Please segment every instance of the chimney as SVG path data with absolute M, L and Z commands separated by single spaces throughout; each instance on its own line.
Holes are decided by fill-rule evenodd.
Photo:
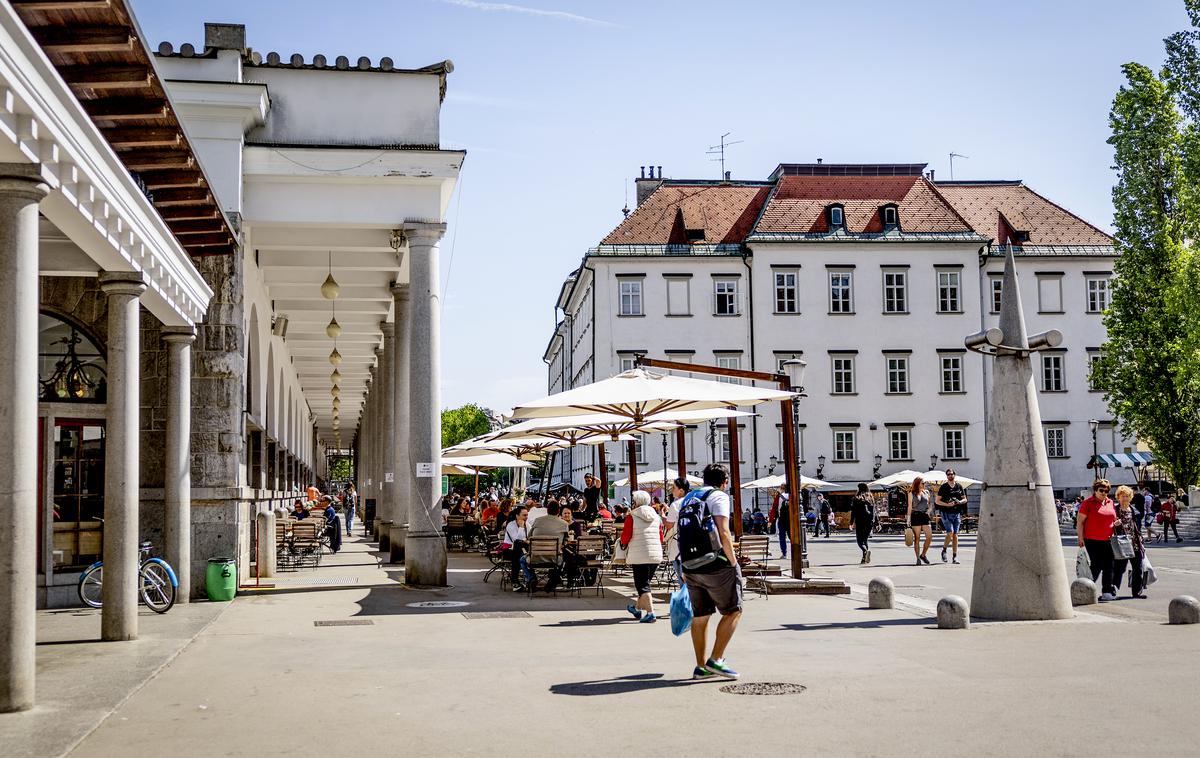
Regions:
M 929 174 L 929 178 L 931 182 L 935 181 L 935 171 L 934 169 L 930 169 Z
M 822 164 L 823 162 L 823 158 L 818 157 L 816 160 L 817 165 L 818 164 Z
M 636 200 L 637 206 L 641 205 L 645 198 L 649 196 L 656 188 L 662 184 L 662 173 L 661 166 L 658 167 L 657 178 L 655 175 L 655 166 L 649 165 L 650 172 L 648 177 L 644 173 L 635 181 L 636 187 Z
M 731 171 L 725 171 L 724 174 L 724 181 L 728 182 L 731 181 Z
M 232 50 L 242 53 L 245 49 L 245 25 L 238 24 L 205 23 L 205 49 L 226 50 Z
M 645 167 L 644 165 L 640 167 L 640 176 L 641 180 L 646 178 L 645 171 Z

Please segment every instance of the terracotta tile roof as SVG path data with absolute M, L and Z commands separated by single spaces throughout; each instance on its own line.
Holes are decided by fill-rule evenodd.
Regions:
M 735 244 L 745 241 L 772 186 L 765 183 L 720 183 L 672 182 L 668 181 L 656 189 L 615 229 L 602 241 L 602 245 L 654 245 L 698 243 L 711 244 Z M 703 238 L 697 238 L 702 230 Z
M 937 189 L 981 236 L 994 240 L 996 244 L 1017 244 L 1029 247 L 1044 246 L 1113 245 L 1112 237 L 1017 181 L 993 181 L 989 182 L 965 182 L 937 183 Z M 1016 232 L 1027 232 L 1029 236 L 1027 242 L 1009 238 Z
M 970 233 L 970 227 L 939 194 L 923 176 L 888 176 L 783 176 L 755 229 L 755 233 L 824 233 L 829 231 L 825 209 L 829 204 L 840 203 L 844 206 L 846 231 L 850 234 L 884 232 L 880 211 L 881 206 L 892 203 L 897 205 L 901 230 L 905 233 Z

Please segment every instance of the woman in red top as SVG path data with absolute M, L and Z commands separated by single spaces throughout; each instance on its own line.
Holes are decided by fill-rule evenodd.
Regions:
M 1093 495 L 1082 502 L 1079 508 L 1077 519 L 1078 545 L 1086 549 L 1091 566 L 1093 581 L 1102 578 L 1102 593 L 1098 599 L 1105 601 L 1116 600 L 1116 588 L 1114 578 L 1114 559 L 1110 539 L 1113 536 L 1117 515 L 1114 503 L 1108 496 L 1111 486 L 1107 479 L 1097 479 L 1093 485 Z
M 1162 504 L 1162 508 L 1161 512 L 1163 529 L 1162 540 L 1165 544 L 1169 537 L 1169 531 L 1173 529 L 1177 543 L 1181 543 L 1182 540 L 1178 532 L 1178 528 L 1177 505 L 1174 497 L 1168 497 L 1166 501 Z

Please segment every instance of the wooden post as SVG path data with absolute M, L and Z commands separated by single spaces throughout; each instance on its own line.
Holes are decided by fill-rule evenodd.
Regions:
M 686 466 L 686 453 L 685 426 L 681 425 L 676 428 L 677 466 L 678 476 L 685 479 L 687 475 Z
M 791 565 L 793 578 L 801 579 L 803 575 L 801 520 L 800 484 L 797 478 L 798 460 L 795 439 L 793 412 L 793 398 L 780 401 L 782 421 L 786 487 L 789 501 L 789 520 L 791 551 Z
M 632 439 L 627 442 L 627 446 L 629 462 L 629 484 L 631 492 L 630 502 L 632 505 L 632 493 L 638 489 L 637 475 L 636 444 L 635 440 Z
M 738 440 L 738 424 L 736 418 L 728 418 L 727 425 L 729 440 L 730 459 L 729 463 L 730 485 L 732 496 L 732 509 L 733 529 L 734 537 L 741 539 L 743 527 L 741 489 L 740 484 L 740 454 Z
M 476 468 L 474 478 L 474 498 L 477 504 L 479 494 L 479 470 Z
M 606 443 L 601 443 L 597 445 L 599 457 L 599 474 L 602 492 L 601 499 L 606 507 L 608 504 L 608 494 L 607 496 L 608 487 L 606 453 Z

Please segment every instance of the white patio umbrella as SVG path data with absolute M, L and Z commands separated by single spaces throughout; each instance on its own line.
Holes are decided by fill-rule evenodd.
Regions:
M 780 474 L 761 478 L 742 485 L 742 489 L 783 489 L 786 485 L 786 479 L 784 475 Z M 821 480 L 804 476 L 800 477 L 800 489 L 817 489 L 836 486 L 831 483 Z
M 644 472 L 638 472 L 638 478 L 639 488 L 654 485 L 660 485 L 673 481 L 677 476 L 677 472 L 673 471 L 665 471 L 661 469 L 657 470 Z M 688 473 L 687 478 L 690 485 L 699 486 L 703 484 L 702 479 Z M 630 481 L 627 476 L 626 478 L 613 482 L 613 486 L 620 487 L 624 487 L 629 486 Z
M 791 398 L 795 393 L 744 385 L 661 374 L 641 369 L 632 369 L 605 380 L 521 404 L 514 409 L 512 417 L 526 419 L 605 413 L 623 416 L 639 423 L 652 416 L 676 412 L 748 406 Z
M 683 425 L 716 419 L 740 418 L 754 416 L 754 413 L 726 408 L 670 412 L 652 415 L 639 422 L 625 415 L 608 413 L 559 416 L 532 419 L 518 423 L 481 437 L 488 440 L 525 439 L 533 437 L 551 438 L 569 442 L 578 442 L 592 435 L 618 435 L 635 432 L 639 433 L 665 431 Z
M 474 476 L 478 474 L 478 469 L 463 466 L 453 465 L 442 465 L 442 475 Z
M 870 482 L 871 486 L 889 487 L 905 485 L 911 486 L 916 477 L 921 477 L 927 484 L 939 484 L 946 481 L 945 471 L 934 470 L 921 472 L 912 470 L 903 470 Z M 980 482 L 961 475 L 956 475 L 956 480 L 965 488 Z
M 464 466 L 474 468 L 529 468 L 531 464 L 507 453 L 499 452 L 477 451 L 473 453 L 464 450 L 462 455 L 451 457 L 443 453 L 443 465 Z

